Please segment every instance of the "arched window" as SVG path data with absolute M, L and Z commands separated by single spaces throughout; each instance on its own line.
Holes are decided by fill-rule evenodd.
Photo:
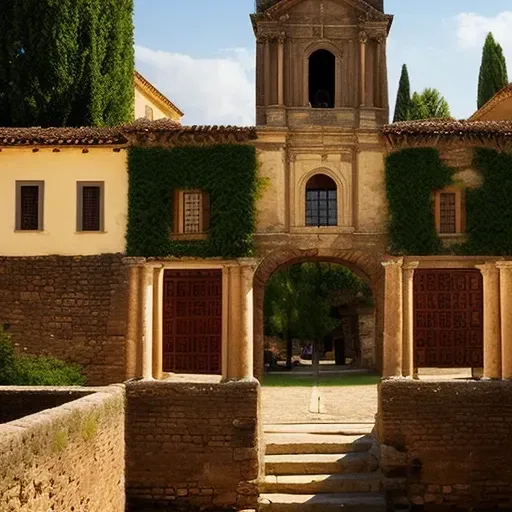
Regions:
M 327 50 L 321 49 L 312 53 L 309 59 L 309 102 L 313 108 L 334 108 L 335 104 L 335 75 L 336 59 L 334 55 Z
M 308 182 L 306 186 L 306 226 L 337 226 L 337 188 L 335 182 L 329 177 L 323 174 L 315 174 Z

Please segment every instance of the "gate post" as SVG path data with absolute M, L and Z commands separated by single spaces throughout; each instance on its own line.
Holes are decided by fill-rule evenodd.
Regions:
M 385 269 L 385 290 L 384 323 L 383 372 L 383 377 L 402 377 L 403 332 L 403 306 L 402 293 L 403 295 L 402 272 L 403 258 L 398 258 L 381 262 Z
M 152 361 L 153 357 L 153 286 L 154 272 L 152 266 L 146 266 L 142 268 L 141 275 L 142 333 L 142 340 L 143 344 L 142 353 L 142 376 L 144 380 L 153 380 L 153 365 Z
M 499 271 L 495 263 L 485 263 L 487 264 L 477 266 L 483 276 L 483 285 L 484 291 L 483 295 L 484 309 L 484 370 L 483 377 L 487 379 L 500 379 L 502 374 L 501 371 L 501 343 L 500 320 L 500 302 Z
M 498 262 L 497 266 L 500 272 L 500 295 L 501 317 L 502 365 L 502 379 L 512 379 L 512 290 L 512 261 Z
M 415 269 L 419 267 L 419 262 L 410 262 L 403 265 L 403 367 L 402 365 L 403 376 L 412 378 L 414 373 L 414 299 L 414 275 Z

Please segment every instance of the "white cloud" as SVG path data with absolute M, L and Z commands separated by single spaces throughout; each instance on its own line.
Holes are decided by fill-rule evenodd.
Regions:
M 492 32 L 496 40 L 502 45 L 505 55 L 508 59 L 512 59 L 512 11 L 505 11 L 498 14 L 494 17 L 487 17 L 472 13 L 462 13 L 456 16 L 457 28 L 457 37 L 459 48 L 465 50 L 481 49 L 488 33 Z
M 136 45 L 136 62 L 139 69 L 159 89 L 185 113 L 184 124 L 196 124 L 219 125 L 223 124 L 250 125 L 254 124 L 255 108 L 255 89 L 254 82 L 255 54 L 243 48 L 222 50 L 218 58 L 194 58 L 189 55 L 160 51 Z

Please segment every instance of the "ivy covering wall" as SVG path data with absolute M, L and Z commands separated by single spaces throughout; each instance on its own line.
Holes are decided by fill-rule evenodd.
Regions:
M 465 243 L 443 248 L 442 242 L 436 231 L 432 199 L 432 191 L 451 185 L 453 171 L 441 161 L 438 150 L 431 148 L 416 148 L 399 151 L 388 156 L 386 164 L 386 186 L 390 217 L 388 233 L 389 237 L 389 252 L 398 255 L 431 255 L 447 253 L 455 254 L 508 256 L 512 255 L 512 155 L 498 152 L 494 150 L 479 148 L 474 151 L 473 167 L 482 175 L 483 183 L 479 188 L 466 188 L 466 239 Z
M 221 257 L 230 258 L 251 256 L 253 249 L 253 234 L 255 230 L 255 200 L 258 189 L 256 155 L 255 147 L 247 145 L 219 145 L 207 147 L 189 146 L 169 149 L 133 147 L 129 149 L 129 203 L 127 241 L 127 253 L 131 256 L 160 257 L 174 256 L 205 257 Z M 189 241 L 171 240 L 173 225 L 173 191 L 199 189 L 209 194 L 210 204 L 210 224 L 207 240 Z
M 432 205 L 432 190 L 443 188 L 452 182 L 452 170 L 443 164 L 437 150 L 432 148 L 415 148 L 400 151 L 389 155 L 386 162 L 386 190 L 390 216 L 388 231 L 390 245 L 389 249 L 392 254 L 403 255 L 426 255 L 439 253 L 442 248 L 441 241 L 436 231 L 434 213 Z

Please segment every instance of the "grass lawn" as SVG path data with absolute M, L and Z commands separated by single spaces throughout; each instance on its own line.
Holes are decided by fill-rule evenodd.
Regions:
M 322 387 L 364 386 L 375 385 L 380 381 L 381 377 L 377 375 L 369 374 L 364 374 L 360 375 L 326 376 L 319 376 L 318 385 Z M 312 375 L 288 374 L 274 374 L 270 373 L 264 377 L 262 385 L 266 387 L 312 387 L 314 382 Z

